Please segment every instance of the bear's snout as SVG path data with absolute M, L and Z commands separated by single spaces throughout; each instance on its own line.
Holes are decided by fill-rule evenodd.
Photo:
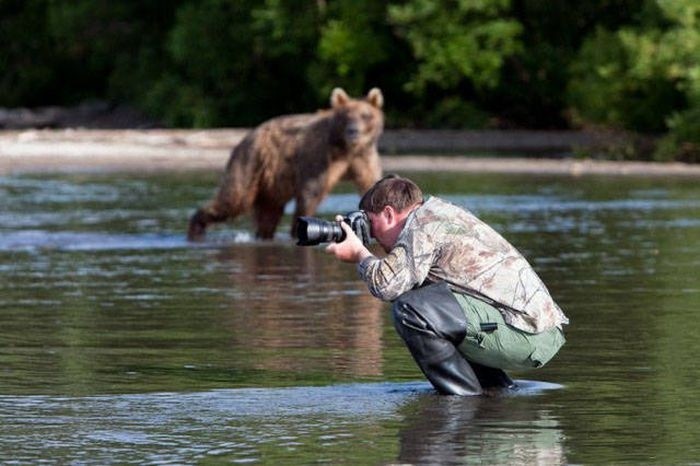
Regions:
M 358 140 L 360 136 L 360 129 L 356 123 L 353 123 L 346 126 L 345 131 L 345 138 L 347 142 L 352 143 Z

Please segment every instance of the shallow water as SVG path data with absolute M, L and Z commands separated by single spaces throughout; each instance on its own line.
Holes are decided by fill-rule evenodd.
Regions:
M 217 174 L 183 173 L 154 175 L 86 174 L 0 177 L 0 463 L 110 464 L 232 463 L 431 464 L 470 463 L 560 464 L 577 463 L 697 463 L 700 459 L 698 439 L 700 321 L 694 317 L 700 305 L 700 185 L 696 180 L 444 174 L 410 174 L 428 191 L 468 207 L 499 230 L 529 258 L 572 321 L 566 331 L 568 342 L 556 359 L 539 371 L 513 374 L 524 388 L 513 396 L 465 399 L 435 396 L 394 334 L 386 305 L 370 297 L 352 267 L 334 262 L 319 248 L 298 248 L 288 239 L 289 217 L 272 243 L 254 242 L 247 219 L 213 230 L 204 244 L 190 245 L 184 239 L 187 215 L 213 192 Z M 359 198 L 343 187 L 320 207 L 323 217 L 353 209 Z

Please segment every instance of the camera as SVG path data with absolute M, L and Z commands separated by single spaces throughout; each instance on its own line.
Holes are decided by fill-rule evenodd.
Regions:
M 298 239 L 297 245 L 304 246 L 312 246 L 327 242 L 341 242 L 345 240 L 346 234 L 338 222 L 332 222 L 312 217 L 299 217 L 297 220 L 296 231 L 296 235 Z M 361 240 L 366 247 L 370 241 L 370 224 L 366 213 L 361 210 L 348 212 L 343 218 L 343 222 L 349 225 L 353 231 Z

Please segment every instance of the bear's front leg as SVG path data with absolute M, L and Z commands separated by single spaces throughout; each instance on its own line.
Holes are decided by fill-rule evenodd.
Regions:
M 261 202 L 255 204 L 255 221 L 257 226 L 256 237 L 264 240 L 272 239 L 284 212 L 284 204 L 280 205 L 267 202 Z
M 321 178 L 307 181 L 297 194 L 295 199 L 296 203 L 296 207 L 292 224 L 291 233 L 292 238 L 296 238 L 297 222 L 297 218 L 304 216 L 313 216 L 316 212 L 318 206 L 327 194 L 325 190 L 325 179 Z

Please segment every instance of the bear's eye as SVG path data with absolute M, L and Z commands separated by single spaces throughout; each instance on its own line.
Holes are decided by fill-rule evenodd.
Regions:
M 372 113 L 367 111 L 368 112 L 363 112 L 361 113 L 361 117 L 364 121 L 368 121 L 372 119 L 373 118 L 373 114 Z

